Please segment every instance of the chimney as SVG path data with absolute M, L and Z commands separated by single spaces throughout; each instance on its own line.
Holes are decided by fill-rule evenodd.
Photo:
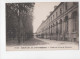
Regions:
M 57 6 L 54 6 L 54 8 L 55 10 Z

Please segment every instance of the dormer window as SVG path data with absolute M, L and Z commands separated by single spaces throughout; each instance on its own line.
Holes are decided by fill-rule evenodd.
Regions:
M 65 4 L 65 10 L 67 10 L 67 1 Z

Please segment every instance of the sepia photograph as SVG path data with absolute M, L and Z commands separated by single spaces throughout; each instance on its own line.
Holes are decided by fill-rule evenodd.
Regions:
M 21 3 L 5 3 L 6 9 L 5 11 L 6 15 L 6 50 L 9 51 L 31 51 L 33 50 L 38 51 L 47 50 L 45 51 L 54 50 L 79 50 L 79 2 L 23 2 Z

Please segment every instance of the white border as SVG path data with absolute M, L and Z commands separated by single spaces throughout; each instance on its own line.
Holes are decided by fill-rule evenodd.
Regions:
M 8 51 L 8 52 L 6 52 L 6 40 L 5 40 L 6 38 L 5 38 L 5 33 L 6 33 L 6 20 L 5 20 L 5 3 L 12 3 L 12 2 L 59 2 L 62 1 L 62 0 L 0 0 L 0 57 L 1 59 L 80 59 L 80 50 L 56 50 L 56 51 Z M 66 2 L 67 1 L 67 2 L 71 2 L 71 1 L 79 1 L 80 2 L 79 0 L 63 0 L 63 2 Z M 79 25 L 80 25 L 80 20 L 79 20 Z M 79 49 L 80 49 L 80 44 L 79 44 Z M 80 4 L 79 4 L 79 8 L 80 8 Z M 79 30 L 80 30 L 80 26 L 79 26 Z M 79 12 L 80 15 L 80 12 Z M 80 19 L 80 17 L 79 18 Z M 80 40 L 79 41 L 80 42 Z M 79 10 L 80 11 L 80 10 Z M 79 32 L 80 33 L 80 32 Z M 80 37 L 80 36 L 79 36 Z M 79 39 L 80 39 L 80 38 Z

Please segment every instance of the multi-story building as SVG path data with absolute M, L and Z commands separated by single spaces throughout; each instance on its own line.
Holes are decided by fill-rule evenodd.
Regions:
M 45 38 L 48 39 L 46 38 L 53 40 L 51 39 L 56 40 L 61 40 L 72 41 L 79 42 L 79 13 L 78 2 L 62 2 L 57 6 L 56 6 L 49 16 L 48 16 L 46 20 L 42 22 L 42 23 L 37 30 L 36 34 L 37 32 L 37 37 L 41 38 Z

